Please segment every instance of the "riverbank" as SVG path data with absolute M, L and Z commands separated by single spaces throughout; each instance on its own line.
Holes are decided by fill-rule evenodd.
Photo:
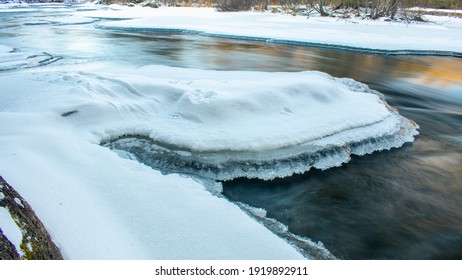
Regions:
M 462 31 L 462 19 L 454 17 L 442 16 L 424 16 L 429 22 L 414 22 L 410 24 L 405 22 L 393 22 L 382 20 L 342 19 L 330 17 L 308 17 L 256 12 L 222 13 L 210 8 L 161 7 L 157 9 L 111 5 L 109 9 L 81 13 L 80 16 L 105 19 L 124 19 L 126 20 L 103 22 L 95 25 L 100 28 L 113 29 L 130 31 L 187 32 L 209 36 L 266 41 L 270 43 L 283 43 L 308 45 L 350 49 L 361 51 L 370 51 L 386 54 L 440 54 L 462 56 L 462 39 L 460 35 Z
M 217 37 L 263 41 L 270 43 L 281 43 L 343 49 L 389 55 L 409 54 L 416 55 L 437 55 L 462 56 L 462 39 L 460 35 L 462 31 L 462 18 L 445 15 L 438 15 L 435 9 L 421 9 L 425 22 L 390 21 L 385 18 L 375 20 L 363 19 L 359 17 L 352 17 L 344 19 L 336 17 L 305 16 L 266 12 L 219 12 L 213 8 L 175 7 L 160 7 L 155 9 L 147 7 L 114 5 L 104 6 L 87 3 L 79 5 L 79 9 L 53 20 L 54 24 L 89 23 L 90 19 L 115 20 L 96 23 L 96 27 L 100 28 L 130 31 L 146 31 L 178 33 L 190 33 Z M 0 12 L 12 12 L 14 7 L 22 7 L 21 10 L 29 12 L 52 9 L 54 5 L 60 9 L 65 8 L 65 4 L 46 4 L 46 8 L 40 5 L 10 4 L 0 5 Z M 459 14 L 460 10 L 454 10 L 455 15 Z

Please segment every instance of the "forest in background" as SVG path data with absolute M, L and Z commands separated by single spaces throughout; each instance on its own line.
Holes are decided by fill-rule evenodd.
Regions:
M 155 8 L 162 6 L 209 7 L 216 7 L 218 11 L 226 12 L 247 11 L 271 11 L 275 13 L 282 12 L 294 15 L 302 15 L 309 16 L 316 14 L 323 16 L 331 16 L 343 18 L 358 17 L 365 19 L 369 19 L 388 18 L 392 20 L 423 21 L 423 11 L 408 10 L 408 8 L 415 7 L 442 9 L 455 9 L 462 8 L 462 0 L 345 0 L 243 0 L 97 0 L 102 4 L 138 4 Z M 425 10 L 425 14 L 430 13 Z
M 350 8 L 367 7 L 371 8 L 380 7 L 387 7 L 391 8 L 398 7 L 421 7 L 447 9 L 462 8 L 462 0 L 349 0 L 345 1 L 333 0 L 158 0 L 157 3 L 169 6 L 177 5 L 184 6 L 200 6 L 211 7 L 221 5 L 225 3 L 239 3 L 245 9 L 249 9 L 256 8 L 264 10 L 276 6 L 316 6 L 341 8 L 339 7 Z M 146 0 L 101 0 L 100 2 L 107 4 L 118 3 L 139 3 L 146 2 Z
M 331 7 L 348 7 L 352 8 L 365 7 L 387 6 L 391 7 L 395 6 L 408 7 L 420 7 L 446 9 L 462 8 L 462 0 L 349 0 L 345 1 L 333 0 L 160 0 L 156 1 L 149 1 L 169 6 L 177 5 L 182 6 L 200 6 L 211 7 L 216 6 L 225 2 L 240 2 L 245 3 L 244 5 L 254 9 L 256 7 L 266 9 L 273 6 L 288 6 L 292 5 L 303 6 L 317 6 L 315 5 Z M 122 4 L 133 3 L 137 4 L 148 1 L 145 0 L 101 0 L 96 2 L 107 4 Z M 21 2 L 27 3 L 48 2 L 73 2 L 72 0 L 68 1 L 64 0 L 22 0 Z

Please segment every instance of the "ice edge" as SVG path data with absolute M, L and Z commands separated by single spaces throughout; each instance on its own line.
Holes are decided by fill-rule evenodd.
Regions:
M 401 49 L 396 50 L 382 49 L 378 49 L 345 45 L 320 43 L 294 40 L 284 39 L 277 39 L 269 37 L 250 36 L 227 34 L 213 33 L 202 31 L 179 28 L 140 27 L 123 27 L 117 26 L 117 27 L 94 24 L 95 28 L 99 29 L 119 31 L 138 32 L 153 32 L 177 34 L 184 34 L 219 38 L 240 40 L 262 42 L 269 44 L 291 45 L 341 50 L 380 55 L 386 55 L 390 56 L 395 55 L 408 55 L 431 56 L 445 56 L 462 58 L 462 52 L 433 50 L 423 50 Z
M 419 126 L 412 121 L 401 117 L 401 126 L 396 133 L 365 139 L 361 141 L 353 141 L 341 146 L 333 146 L 321 147 L 314 151 L 308 151 L 292 155 L 286 158 L 276 158 L 270 153 L 265 159 L 251 160 L 229 160 L 223 161 L 219 155 L 217 162 L 207 162 L 209 155 L 193 154 L 176 150 L 172 150 L 143 135 L 126 135 L 101 143 L 104 146 L 121 153 L 128 153 L 124 157 L 133 159 L 166 173 L 184 173 L 222 181 L 232 180 L 241 177 L 268 180 L 286 177 L 306 172 L 313 168 L 324 170 L 341 165 L 351 160 L 351 155 L 363 155 L 370 154 L 376 151 L 390 150 L 392 148 L 398 148 L 408 142 L 413 142 L 415 137 L 418 133 Z M 284 150 L 277 150 L 277 154 L 284 153 Z
M 315 242 L 308 238 L 299 236 L 289 231 L 288 227 L 275 219 L 266 217 L 266 212 L 263 216 L 259 212 L 263 209 L 256 208 L 246 204 L 239 202 L 234 202 L 239 208 L 252 218 L 262 224 L 271 231 L 294 247 L 298 251 L 307 259 L 324 260 L 336 260 L 337 258 L 326 248 L 322 242 Z

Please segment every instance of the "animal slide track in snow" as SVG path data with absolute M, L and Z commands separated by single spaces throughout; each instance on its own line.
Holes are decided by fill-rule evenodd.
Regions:
M 38 67 L 48 65 L 62 59 L 62 57 L 53 55 L 45 52 L 34 53 L 28 52 L 23 52 L 20 50 L 15 48 L 11 48 L 0 44 L 0 71 L 6 71 Z
M 281 73 L 227 72 L 176 69 L 177 76 L 187 78 L 182 81 L 149 81 L 157 102 L 166 106 L 156 106 L 157 121 L 164 120 L 143 133 L 119 132 L 102 141 L 102 145 L 117 151 L 119 155 L 136 160 L 168 173 L 176 172 L 196 175 L 216 180 L 229 180 L 240 177 L 255 178 L 268 180 L 305 172 L 312 168 L 327 169 L 349 161 L 351 155 L 363 155 L 378 151 L 401 147 L 404 143 L 413 141 L 418 132 L 418 125 L 399 115 L 395 109 L 386 104 L 382 95 L 362 84 L 349 79 L 337 79 L 319 72 Z M 193 76 L 202 73 L 208 80 L 187 79 L 194 72 Z M 148 87 L 130 83 L 131 90 L 141 94 L 135 89 Z

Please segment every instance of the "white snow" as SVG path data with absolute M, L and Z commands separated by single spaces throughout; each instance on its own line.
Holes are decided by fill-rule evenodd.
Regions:
M 129 73 L 126 69 L 122 75 L 111 75 L 110 84 L 97 86 L 100 94 L 113 97 L 118 92 L 116 99 L 108 100 L 117 110 L 140 114 L 139 125 L 134 129 L 128 125 L 124 128 L 110 130 L 108 134 L 101 136 L 103 140 L 125 135 L 146 135 L 162 146 L 177 150 L 180 157 L 187 158 L 198 155 L 215 166 L 227 166 L 230 162 L 245 163 L 280 161 L 308 154 L 315 154 L 330 147 L 342 147 L 388 135 L 399 135 L 399 131 L 403 126 L 403 119 L 387 107 L 379 95 L 375 94 L 362 84 L 346 79 L 335 79 L 328 75 L 318 72 L 280 73 L 248 72 L 227 72 L 172 68 L 157 66 L 146 66 Z M 327 158 L 311 165 L 307 162 L 299 162 L 286 168 L 271 166 L 263 172 L 261 168 L 247 171 L 239 167 L 235 170 L 227 169 L 215 176 L 208 174 L 200 174 L 217 179 L 226 180 L 241 176 L 269 179 L 305 172 L 313 166 L 324 169 L 339 165 L 349 160 L 349 151 L 345 151 L 340 158 Z M 404 136 L 405 140 L 397 137 L 398 141 L 382 147 L 378 143 L 366 152 L 353 149 L 353 153 L 362 155 L 378 150 L 401 146 L 404 142 L 412 141 L 416 131 L 407 131 Z M 122 93 L 139 97 L 139 101 Z M 91 81 L 93 85 L 103 80 Z
M 141 115 L 140 127 L 145 126 L 144 133 L 161 142 L 171 144 L 192 151 L 218 151 L 222 150 L 237 151 L 258 151 L 276 149 L 308 142 L 354 128 L 367 126 L 381 121 L 391 116 L 391 112 L 385 107 L 378 96 L 373 94 L 359 94 L 325 74 L 317 72 L 283 73 L 229 72 L 209 71 L 150 66 L 137 69 L 138 76 L 129 76 L 127 71 L 121 75 L 102 74 L 107 78 L 98 81 L 93 77 L 83 77 L 104 96 L 105 100 L 121 111 L 135 112 Z M 118 132 L 114 130 L 109 136 L 133 133 L 130 128 Z M 133 100 L 132 95 L 138 97 Z M 152 119 L 149 115 L 156 115 Z
M 0 227 L 3 233 L 8 239 L 15 247 L 17 252 L 19 255 L 23 255 L 22 251 L 20 247 L 23 238 L 22 233 L 20 229 L 12 217 L 7 208 L 1 207 L 0 208 Z
M 14 200 L 17 204 L 24 208 L 24 206 L 19 198 L 15 197 Z
M 6 196 L 2 193 L 4 192 L 0 192 L 0 200 L 3 200 L 5 197 Z
M 336 79 L 319 72 L 286 73 L 226 72 L 174 68 L 154 65 L 137 68 L 112 62 L 97 62 L 65 66 L 31 68 L 47 58 L 47 54 L 12 52 L 12 48 L 0 45 L 0 82 L 2 86 L 0 105 L 0 173 L 28 202 L 42 220 L 66 259 L 303 259 L 302 255 L 293 247 L 246 214 L 237 206 L 222 198 L 212 195 L 200 181 L 178 174 L 164 175 L 136 161 L 126 158 L 100 145 L 102 141 L 129 134 L 147 136 L 160 143 L 179 148 L 183 157 L 198 152 L 246 153 L 254 158 L 264 159 L 267 153 L 280 159 L 288 155 L 276 152 L 288 148 L 296 155 L 303 148 L 316 149 L 347 144 L 396 134 L 406 125 L 409 129 L 397 142 L 356 147 L 353 153 L 360 154 L 402 145 L 416 134 L 416 126 L 392 111 L 380 97 L 363 85 L 347 79 Z M 368 47 L 461 50 L 460 37 L 453 35 L 459 24 L 450 28 L 430 24 L 411 27 L 393 24 L 382 36 L 372 35 L 385 28 L 385 23 L 354 25 L 329 19 L 309 20 L 305 18 L 253 13 L 217 13 L 210 9 L 147 9 L 119 7 L 120 11 L 79 12 L 79 17 L 100 17 L 115 18 L 133 15 L 139 19 L 105 23 L 104 27 L 131 28 L 182 28 L 215 34 L 246 36 Z M 316 163 L 317 168 L 327 168 L 346 159 L 327 158 Z M 286 175 L 306 170 L 306 166 L 297 165 L 284 171 Z M 438 46 L 435 40 L 423 40 L 424 32 L 426 37 L 434 35 L 444 41 Z M 388 38 L 391 44 L 382 45 Z M 396 40 L 401 34 L 405 40 Z M 278 175 L 269 174 L 268 179 Z
M 32 244 L 33 243 L 30 242 L 26 243 L 26 245 L 29 251 L 32 252 L 33 248 Z
M 156 9 L 149 9 L 137 7 L 129 8 L 120 6 L 119 10 L 93 11 L 80 14 L 82 16 L 112 18 L 136 18 L 131 20 L 98 23 L 97 26 L 105 28 L 154 30 L 159 29 L 192 31 L 213 36 L 225 36 L 255 38 L 270 41 L 290 41 L 362 48 L 386 50 L 399 50 L 444 51 L 462 52 L 462 19 L 445 17 L 432 18 L 432 22 L 410 24 L 393 22 L 362 20 L 357 19 L 341 20 L 337 18 L 321 17 L 307 17 L 277 14 L 252 12 L 222 13 L 206 8 L 177 8 L 163 7 Z
M 462 10 L 458 9 L 444 9 L 428 8 L 416 7 L 415 7 L 407 9 L 410 11 L 425 12 L 436 13 L 440 13 L 445 14 L 443 13 L 452 14 L 462 14 Z

